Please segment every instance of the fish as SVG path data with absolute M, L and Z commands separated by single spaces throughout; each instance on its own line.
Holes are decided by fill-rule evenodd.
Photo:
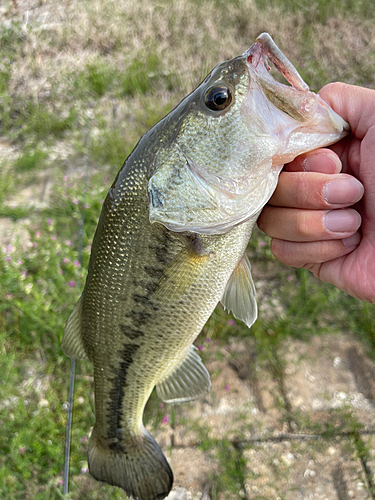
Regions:
M 169 494 L 173 483 L 173 474 L 166 458 L 143 424 L 144 408 L 155 386 L 159 397 L 165 402 L 174 404 L 194 400 L 210 391 L 210 377 L 193 343 L 218 303 L 250 327 L 258 316 L 255 290 L 246 249 L 258 216 L 275 189 L 283 165 L 302 153 L 335 143 L 348 133 L 348 124 L 311 90 L 268 33 L 262 33 L 243 54 L 216 66 L 203 82 L 172 111 L 144 135 L 123 165 L 112 185 L 104 202 L 93 241 L 87 277 L 83 292 L 67 322 L 62 342 L 62 350 L 68 357 L 87 360 L 93 364 L 96 419 L 89 442 L 88 453 L 89 471 L 95 479 L 120 487 L 135 500 L 162 500 Z M 278 82 L 271 74 L 269 62 L 284 76 L 285 83 Z

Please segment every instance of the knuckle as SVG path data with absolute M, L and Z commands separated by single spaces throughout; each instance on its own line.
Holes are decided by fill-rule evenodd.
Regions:
M 296 206 L 302 208 L 319 208 L 327 205 L 322 195 L 322 180 L 320 174 L 305 172 L 301 172 L 296 176 L 292 192 L 293 194 Z
M 298 239 L 302 241 L 306 241 L 310 240 L 312 233 L 312 223 L 310 215 L 307 211 L 303 211 L 301 210 L 296 213 L 294 229 L 295 234 L 298 238 Z
M 298 253 L 294 252 L 295 244 L 284 240 L 273 238 L 270 245 L 271 251 L 275 258 L 285 265 L 293 267 L 301 267 L 298 257 Z

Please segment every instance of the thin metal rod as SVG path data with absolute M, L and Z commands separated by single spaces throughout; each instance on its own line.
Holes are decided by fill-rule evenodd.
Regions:
M 75 359 L 71 357 L 68 405 L 65 451 L 64 471 L 63 484 L 63 495 L 67 494 L 69 489 L 69 473 L 70 451 L 73 405 L 74 386 L 75 368 Z M 88 155 L 90 140 L 90 126 L 88 126 L 86 138 L 86 144 L 85 167 L 83 178 L 83 198 L 84 198 L 81 211 L 81 217 L 79 229 L 79 238 L 78 261 L 82 266 L 83 239 L 85 216 L 85 209 L 84 205 L 86 196 L 87 188 L 88 164 Z
M 70 449 L 71 433 L 72 423 L 73 401 L 74 388 L 75 366 L 75 360 L 76 359 L 72 358 L 70 368 L 69 394 L 68 401 L 68 409 L 66 435 L 65 452 L 64 475 L 63 491 L 64 495 L 68 493 L 69 479 L 69 465 Z

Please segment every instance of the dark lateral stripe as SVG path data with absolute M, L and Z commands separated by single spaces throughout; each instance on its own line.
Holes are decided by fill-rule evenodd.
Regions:
M 152 303 L 149 297 L 138 294 L 134 294 L 133 297 L 134 302 L 147 306 L 151 305 Z
M 150 277 L 160 279 L 163 273 L 165 268 L 156 267 L 152 266 L 144 266 L 144 269 L 146 272 Z
M 131 340 L 134 340 L 139 338 L 143 336 L 145 334 L 140 330 L 138 330 L 133 328 L 129 326 L 123 325 L 125 324 L 121 324 L 119 325 L 122 333 Z
M 160 308 L 159 307 L 155 305 L 153 301 L 147 296 L 145 296 L 138 294 L 134 294 L 133 297 L 133 299 L 135 303 L 153 310 L 157 310 Z
M 124 348 L 121 352 L 121 361 L 119 367 L 116 371 L 116 373 L 112 380 L 112 388 L 109 392 L 109 399 L 107 416 L 110 426 L 108 430 L 107 438 L 113 437 L 117 437 L 117 432 L 120 427 L 123 414 L 123 404 L 125 392 L 127 385 L 127 373 L 129 368 L 132 363 L 137 352 L 140 346 L 136 344 L 126 344 Z
M 166 229 L 164 229 L 163 233 L 154 239 L 156 240 L 154 244 L 149 245 L 149 247 L 154 253 L 158 262 L 162 264 L 166 264 L 168 260 L 168 255 L 171 244 L 173 244 L 173 240 Z
M 139 327 L 145 324 L 152 316 L 152 314 L 142 310 L 139 311 L 131 310 L 129 314 L 128 315 L 132 320 L 134 326 Z

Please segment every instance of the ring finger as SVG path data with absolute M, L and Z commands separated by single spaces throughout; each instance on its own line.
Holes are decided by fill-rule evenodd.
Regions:
M 306 267 L 310 268 L 312 264 L 319 264 L 339 258 L 351 252 L 357 247 L 361 240 L 361 234 L 357 232 L 348 238 L 342 240 L 303 242 L 304 243 L 286 241 L 277 239 L 272 239 L 271 244 L 271 250 L 274 256 L 280 261 L 286 265 L 297 267 Z

